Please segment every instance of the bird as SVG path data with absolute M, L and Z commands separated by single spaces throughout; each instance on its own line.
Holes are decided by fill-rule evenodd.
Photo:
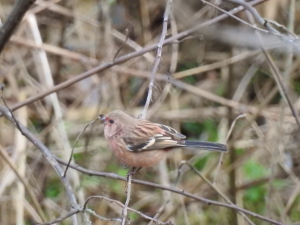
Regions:
M 145 167 L 151 167 L 157 164 L 167 156 L 168 152 L 175 148 L 193 148 L 212 151 L 226 152 L 228 148 L 224 144 L 200 141 L 195 141 L 185 140 L 186 136 L 174 129 L 166 125 L 151 122 L 147 120 L 135 118 L 120 110 L 114 110 L 106 115 L 100 114 L 98 117 L 104 125 L 104 136 L 113 152 L 117 158 L 124 166 L 136 168 Z

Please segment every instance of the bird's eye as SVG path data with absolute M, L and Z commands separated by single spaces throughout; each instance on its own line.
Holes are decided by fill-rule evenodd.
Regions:
M 110 119 L 109 121 L 110 123 L 114 123 L 114 120 Z

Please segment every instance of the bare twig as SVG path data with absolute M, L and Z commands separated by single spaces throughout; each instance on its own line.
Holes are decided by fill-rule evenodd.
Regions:
M 242 114 L 242 115 L 237 116 L 232 123 L 229 130 L 226 138 L 226 142 L 224 143 L 228 143 L 229 138 L 234 128 L 237 121 L 242 118 L 246 117 L 246 114 Z M 217 176 L 220 169 L 221 165 L 223 161 L 224 153 L 222 152 L 219 159 L 217 167 L 213 181 L 213 184 L 216 185 Z
M 284 85 L 281 76 L 280 72 L 276 65 L 267 51 L 262 44 L 262 40 L 261 36 L 257 31 L 256 33 L 260 42 L 260 47 L 265 56 L 276 81 L 277 84 L 282 95 L 287 102 L 295 119 L 300 131 L 300 121 L 298 117 L 297 113 L 292 103 Z M 278 34 L 279 32 L 268 24 L 265 21 L 259 14 L 254 7 L 253 7 L 249 4 L 243 1 L 237 0 L 226 0 L 226 1 L 241 5 L 247 9 L 260 24 L 265 26 L 268 30 L 272 31 L 274 34 Z M 257 26 L 249 24 L 235 16 L 230 14 L 222 9 L 214 5 L 203 0 L 199 0 L 217 9 L 236 19 L 241 22 L 245 23 L 255 28 Z M 299 47 L 298 45 L 294 46 L 294 42 L 290 40 L 288 40 L 292 45 L 298 49 Z
M 300 123 L 299 118 L 291 100 L 287 92 L 286 88 L 283 83 L 280 72 L 273 60 L 267 51 L 262 46 L 262 50 L 265 55 L 265 56 L 270 67 L 272 73 L 278 86 L 283 98 L 286 100 L 291 110 L 292 114 L 294 117 L 300 131 Z
M 4 47 L 10 38 L 16 28 L 21 21 L 23 17 L 26 12 L 32 5 L 35 1 L 36 0 L 18 0 L 15 4 L 13 8 L 13 9 L 1 28 L 0 29 L 0 53 L 1 53 Z
M 236 124 L 239 119 L 244 118 L 248 115 L 247 114 L 243 114 L 238 116 L 237 116 L 232 123 L 228 132 L 226 139 L 226 143 L 228 142 L 229 138 L 231 135 L 234 128 Z
M 108 201 L 112 203 L 115 203 L 122 207 L 124 207 L 124 204 L 123 204 L 119 201 L 112 199 L 109 198 L 104 196 L 91 196 L 86 200 L 86 204 L 85 202 L 83 209 L 85 209 L 87 204 L 90 200 L 95 198 L 100 199 L 102 199 Z M 152 220 L 154 219 L 142 213 L 141 212 L 136 210 L 129 207 L 128 208 L 129 210 L 134 212 L 138 214 L 148 220 Z M 153 220 L 158 224 L 169 224 L 169 222 L 164 222 L 157 220 Z
M 168 80 L 165 86 L 159 101 L 156 101 L 151 108 L 148 113 L 146 118 L 150 118 L 156 111 L 159 108 L 170 91 L 171 87 L 171 83 Z M 169 71 L 170 75 L 168 76 L 172 76 L 176 70 L 178 61 L 178 43 L 173 43 L 172 45 L 172 49 L 170 67 Z M 164 193 L 164 202 L 161 207 L 157 210 L 155 215 L 148 225 L 151 225 L 161 214 L 171 201 L 171 195 L 170 193 L 166 193 L 165 195 Z M 159 164 L 160 176 L 161 184 L 169 185 L 169 180 L 166 173 L 167 173 L 166 164 L 166 160 L 165 160 Z M 173 36 L 177 34 L 178 34 L 178 30 L 173 11 L 171 9 L 170 14 L 170 19 L 171 31 Z
M 265 27 L 271 32 L 275 35 L 279 36 L 281 38 L 295 48 L 299 53 L 300 49 L 299 43 L 296 41 L 300 39 L 296 36 L 295 38 L 288 37 L 279 33 L 276 29 L 271 26 L 266 20 L 262 18 L 255 8 L 250 5 L 249 3 L 242 0 L 224 0 L 226 1 L 234 3 L 242 6 L 251 13 L 257 22 L 261 25 Z M 254 26 L 252 25 L 250 24 L 250 26 Z M 255 28 L 258 29 L 260 28 Z
M 181 168 L 184 166 L 182 165 L 187 165 L 192 171 L 202 179 L 213 189 L 227 202 L 232 205 L 236 205 L 222 192 L 212 183 L 204 176 L 193 166 L 189 163 L 185 161 L 184 161 L 179 165 L 178 172 L 178 176 L 177 180 L 179 179 Z M 254 223 L 242 212 L 238 212 L 252 225 L 254 225 Z
M 285 31 L 291 35 L 292 36 L 296 38 L 298 38 L 296 34 L 293 33 L 293 31 L 291 31 L 286 27 L 283 25 L 278 23 L 278 22 L 271 20 L 265 18 L 265 23 L 269 23 L 275 26 L 276 26 L 281 29 Z M 293 16 L 294 18 L 295 5 L 292 4 L 294 3 L 290 4 L 291 5 L 290 9 L 292 9 L 292 11 L 289 15 L 289 21 Z
M 161 34 L 160 39 L 157 45 L 157 54 L 154 62 L 154 66 L 151 73 L 150 78 L 150 83 L 149 85 L 147 98 L 143 110 L 141 117 L 143 119 L 147 118 L 146 117 L 147 111 L 150 104 L 150 102 L 152 99 L 152 95 L 155 79 L 156 74 L 161 60 L 162 54 L 162 48 L 167 32 L 168 23 L 170 15 L 172 4 L 173 3 L 172 0 L 166 0 L 166 6 L 165 10 L 164 15 L 162 30 Z M 156 214 L 154 218 L 158 218 Z M 150 224 L 153 222 L 151 221 L 149 224 Z
M 74 215 L 82 211 L 80 208 L 75 208 L 77 209 L 73 209 L 64 215 L 54 219 L 54 220 L 49 221 L 44 223 L 38 223 L 36 224 L 43 225 L 50 225 L 58 223 L 72 216 L 76 216 Z
M 227 59 L 221 61 L 206 65 L 201 65 L 201 66 L 186 70 L 175 73 L 173 77 L 176 79 L 180 79 L 184 77 L 196 74 L 203 73 L 207 71 L 216 69 L 229 65 L 236 63 L 240 61 L 256 55 L 261 51 L 258 50 L 253 51 L 245 52 Z
M 170 11 L 171 11 L 172 0 L 167 0 L 166 3 L 166 7 L 165 11 L 164 16 L 162 31 L 160 39 L 157 45 L 157 53 L 153 68 L 151 74 L 150 82 L 148 92 L 147 98 L 142 114 L 141 119 L 145 119 L 146 115 L 150 102 L 152 98 L 152 94 L 155 78 L 155 76 L 159 66 L 162 54 L 162 47 L 164 43 L 167 32 L 167 29 Z M 123 209 L 122 216 L 123 216 L 122 221 L 122 225 L 124 225 L 126 220 L 127 214 L 127 209 L 130 199 L 131 187 L 132 173 L 129 173 L 128 177 L 127 186 L 127 196 L 125 204 Z M 134 167 L 133 170 L 134 172 Z
M 88 57 L 85 55 L 71 51 L 70 50 L 59 47 L 45 43 L 40 43 L 38 44 L 34 41 L 24 38 L 16 36 L 12 36 L 10 40 L 10 42 L 18 45 L 25 46 L 31 48 L 43 50 L 47 52 L 52 54 L 62 56 L 78 61 L 82 63 L 88 63 L 94 65 L 98 64 L 99 63 L 96 59 Z
M 108 218 L 98 215 L 97 213 L 90 209 L 86 209 L 85 212 L 87 212 L 101 220 L 110 221 L 116 221 L 121 222 L 121 219 L 119 218 Z
M 26 180 L 19 172 L 16 166 L 4 149 L 3 149 L 1 145 L 0 146 L 0 157 L 4 159 L 6 162 L 11 168 L 20 180 L 24 186 L 29 196 L 33 202 L 34 206 L 36 209 L 38 214 L 43 221 L 46 221 L 46 217 L 40 205 L 38 200 L 34 194 L 31 187 L 30 186 Z
M 238 211 L 240 211 L 244 213 L 268 222 L 278 225 L 283 225 L 283 223 L 276 221 L 266 217 L 260 215 L 248 210 L 244 209 L 241 208 L 237 206 L 224 203 L 211 200 L 198 196 L 194 195 L 183 190 L 171 187 L 167 187 L 159 184 L 153 183 L 146 181 L 134 179 L 132 179 L 132 183 L 140 184 L 142 185 L 160 189 L 163 190 L 167 190 L 190 198 L 211 205 L 215 205 L 232 209 Z M 70 167 L 74 169 L 90 176 L 98 176 L 115 179 L 121 180 L 126 182 L 127 180 L 126 178 L 113 173 L 99 172 L 91 170 L 86 169 L 75 164 L 70 163 Z M 60 159 L 56 157 L 56 160 L 60 163 L 64 165 L 67 165 L 67 163 Z
M 292 114 L 294 117 L 300 131 L 300 120 L 287 92 L 287 89 L 284 84 L 282 80 L 282 76 L 278 68 L 274 62 L 272 58 L 263 45 L 261 36 L 257 31 L 256 35 L 258 36 L 260 47 L 267 61 L 273 75 L 278 86 L 280 92 L 282 96 L 286 101 L 291 110 Z M 225 0 L 238 4 L 243 5 L 251 14 L 260 24 L 265 26 L 270 30 L 274 32 L 277 32 L 273 27 L 266 23 L 264 23 L 264 21 L 260 16 L 258 12 L 250 5 L 243 1 L 235 0 Z M 253 19 L 249 17 L 250 23 L 254 23 Z
M 136 168 L 134 166 L 128 174 L 127 177 L 127 182 L 126 195 L 126 199 L 122 212 L 122 220 L 121 224 L 124 225 L 125 225 L 127 218 L 127 213 L 128 215 L 127 211 L 129 203 L 131 196 L 131 191 L 132 177 L 136 170 L 136 169 L 138 170 L 139 168 Z
M 76 208 L 77 206 L 77 202 L 75 197 L 71 186 L 67 178 L 63 177 L 63 171 L 62 169 L 48 148 L 39 140 L 25 127 L 14 118 L 13 115 L 10 110 L 5 107 L 1 105 L 0 106 L 0 111 L 9 121 L 13 123 L 28 140 L 35 146 L 39 149 L 46 158 L 50 164 L 56 172 L 61 180 L 62 184 L 63 184 L 67 194 L 71 207 Z M 73 225 L 77 225 L 78 223 L 76 216 L 72 216 L 73 221 Z
M 100 118 L 97 118 L 95 119 L 86 125 L 84 128 L 77 137 L 73 145 L 70 156 L 68 163 L 68 165 L 66 167 L 65 171 L 63 175 L 63 177 L 67 177 L 66 176 L 69 166 L 70 162 L 71 163 L 74 151 L 74 149 L 79 139 L 83 133 L 88 127 L 99 119 Z
M 40 225 L 50 225 L 55 224 L 61 222 L 66 219 L 74 215 L 82 212 L 86 212 L 96 217 L 101 220 L 110 221 L 116 221 L 121 222 L 121 219 L 119 218 L 108 218 L 101 216 L 97 214 L 92 210 L 85 207 L 86 206 L 86 202 L 91 198 L 89 197 L 87 201 L 85 202 L 84 207 L 80 207 L 78 206 L 77 208 L 73 209 L 64 215 L 54 219 L 54 220 L 49 221 L 45 223 L 37 223 Z M 92 195 L 91 197 L 93 197 Z
M 126 30 L 126 37 L 122 44 L 119 48 L 115 54 L 114 58 L 113 56 L 113 61 L 114 61 L 120 52 L 124 47 L 125 46 L 127 41 L 129 37 L 129 34 L 130 32 L 128 28 Z
M 151 100 L 152 98 L 152 93 L 155 80 L 156 73 L 161 60 L 162 54 L 162 47 L 164 43 L 167 32 L 167 28 L 168 24 L 169 16 L 171 9 L 172 4 L 172 0 L 167 0 L 166 3 L 166 7 L 164 15 L 162 31 L 160 39 L 157 45 L 157 53 L 153 68 L 151 74 L 150 82 L 148 92 L 147 98 L 142 114 L 142 116 L 143 120 L 146 116 L 147 111 Z

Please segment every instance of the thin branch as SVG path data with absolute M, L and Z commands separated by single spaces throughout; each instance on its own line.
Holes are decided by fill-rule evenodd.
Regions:
M 272 73 L 279 88 L 280 92 L 282 96 L 287 102 L 298 126 L 298 127 L 300 131 L 300 123 L 299 118 L 291 100 L 287 92 L 287 90 L 283 83 L 281 74 L 279 70 L 273 60 L 269 54 L 264 48 L 262 45 L 262 50 L 265 56 L 270 67 Z
M 259 52 L 260 54 L 260 50 L 256 50 L 252 51 L 244 52 L 242 53 L 229 58 L 223 59 L 225 60 L 220 61 L 205 65 L 201 65 L 201 66 L 190 69 L 185 70 L 183 71 L 177 72 L 172 76 L 176 79 L 179 79 L 184 78 L 184 77 L 193 75 L 207 72 L 208 71 L 218 69 L 222 67 L 230 65 L 249 58 L 258 54 Z
M 242 114 L 242 115 L 237 116 L 232 123 L 228 132 L 225 143 L 228 143 L 229 138 L 238 120 L 242 118 L 246 117 L 246 114 Z M 223 162 L 224 152 L 222 152 L 219 159 L 217 167 L 213 181 L 213 184 L 216 185 L 217 176 L 220 169 L 221 165 Z
M 3 149 L 1 145 L 0 146 L 0 157 L 4 159 L 6 162 L 11 168 L 24 186 L 29 196 L 33 202 L 33 204 L 36 209 L 39 216 L 41 220 L 46 221 L 46 217 L 43 211 L 37 198 L 34 194 L 32 189 L 26 180 L 19 172 L 15 164 L 10 158 L 6 151 Z
M 170 91 L 171 87 L 171 84 L 168 79 L 165 86 L 159 101 L 156 101 L 148 112 L 147 117 L 145 118 L 149 118 L 156 113 L 157 109 L 161 106 L 164 100 L 168 95 Z M 179 44 L 174 42 L 172 45 L 171 60 L 170 64 L 169 75 L 167 76 L 173 76 L 175 72 L 177 67 L 178 59 L 178 46 Z M 148 225 L 152 225 L 152 224 L 161 214 L 165 209 L 167 206 L 171 201 L 171 194 L 168 194 L 164 196 L 164 202 L 156 212 L 156 213 L 153 218 L 154 219 L 150 221 Z M 170 14 L 170 23 L 172 36 L 178 34 L 178 29 L 173 11 L 171 9 Z M 160 167 L 160 177 L 161 183 L 166 185 L 170 184 L 168 178 L 167 181 L 165 175 L 166 168 L 164 168 Z M 164 161 L 162 165 L 166 165 Z M 176 187 L 176 184 L 173 186 Z
M 157 45 L 157 53 L 153 68 L 151 73 L 151 77 L 149 87 L 147 98 L 142 114 L 142 118 L 144 119 L 146 118 L 146 114 L 151 100 L 152 99 L 152 95 L 155 78 L 157 70 L 161 60 L 162 54 L 162 47 L 164 44 L 165 39 L 167 32 L 168 22 L 172 4 L 172 0 L 167 0 L 166 5 L 166 7 L 164 15 L 162 31 L 160 39 Z
M 85 209 L 85 212 L 87 212 L 101 220 L 110 221 L 116 221 L 121 222 L 121 219 L 119 218 L 108 218 L 98 215 L 97 213 L 90 209 Z
M 111 203 L 115 203 L 122 207 L 126 206 L 119 201 L 112 199 L 109 198 L 104 196 L 90 196 L 86 201 L 83 208 L 85 209 L 87 204 L 91 199 L 96 198 L 102 199 L 108 201 L 113 202 Z M 152 220 L 154 219 L 153 218 L 148 216 L 144 214 L 139 211 L 136 210 L 129 207 L 128 208 L 128 209 L 138 214 L 148 220 Z M 157 224 L 169 224 L 169 222 L 163 222 L 158 220 L 154 220 Z
M 166 7 L 165 11 L 164 16 L 162 31 L 160 39 L 157 45 L 157 54 L 155 60 L 153 69 L 151 73 L 151 77 L 148 92 L 147 98 L 142 114 L 141 119 L 145 119 L 146 115 L 152 96 L 153 89 L 155 78 L 156 73 L 161 60 L 162 54 L 162 47 L 164 43 L 167 32 L 168 21 L 170 12 L 171 10 L 172 0 L 167 0 L 166 3 Z M 125 225 L 127 214 L 127 210 L 130 199 L 131 191 L 131 189 L 132 173 L 129 173 L 127 179 L 127 195 L 126 199 L 122 213 L 122 225 Z M 134 173 L 135 168 L 131 169 Z
M 125 39 L 122 43 L 122 44 L 119 48 L 115 54 L 114 58 L 113 56 L 113 61 L 114 61 L 120 52 L 125 46 L 129 37 L 129 34 L 130 32 L 128 28 L 124 31 L 126 31 L 126 38 Z
M 127 216 L 127 211 L 131 196 L 131 191 L 132 177 L 135 172 L 136 168 L 134 166 L 131 170 L 131 172 L 129 172 L 127 176 L 127 180 L 126 183 L 127 181 L 126 195 L 126 199 L 122 212 L 122 220 L 121 225 L 125 225 L 126 224 Z M 139 170 L 139 168 L 136 169 Z
M 86 125 L 84 128 L 77 137 L 73 145 L 70 156 L 69 160 L 64 173 L 63 176 L 64 177 L 66 177 L 67 172 L 69 167 L 69 165 L 71 162 L 73 157 L 74 149 L 79 139 L 83 133 L 88 127 L 99 119 L 100 118 L 97 118 L 95 119 Z
M 4 47 L 9 40 L 15 30 L 22 19 L 24 15 L 27 11 L 33 4 L 36 1 L 34 0 L 18 0 L 15 4 L 10 14 L 6 20 L 3 25 L 0 29 L 0 55 Z
M 248 115 L 246 114 L 242 114 L 238 116 L 237 116 L 232 123 L 229 130 L 227 135 L 226 138 L 226 143 L 227 143 L 229 139 L 236 124 L 239 119 L 244 118 Z
M 235 0 L 224 0 L 226 1 L 242 5 L 244 7 L 248 10 L 250 10 L 255 16 L 255 17 L 259 22 L 259 23 L 267 28 L 267 30 L 262 29 L 239 18 L 240 17 L 235 16 L 223 9 L 211 3 L 204 0 L 199 0 L 202 2 L 220 11 L 233 18 L 241 23 L 246 25 L 250 27 L 255 31 L 259 31 L 263 33 L 270 34 L 271 34 L 278 37 L 279 38 L 283 41 L 294 47 L 294 49 L 298 49 L 297 50 L 300 54 L 299 37 L 295 36 L 292 38 L 287 36 L 280 33 L 266 22 L 259 14 L 256 10 L 255 8 L 243 1 Z
M 260 215 L 248 210 L 241 208 L 237 206 L 224 203 L 207 199 L 199 196 L 194 195 L 183 190 L 171 187 L 164 186 L 159 184 L 153 183 L 146 181 L 134 179 L 132 179 L 132 183 L 140 184 L 146 186 L 156 188 L 163 190 L 167 190 L 190 198 L 195 200 L 200 201 L 209 205 L 215 205 L 228 208 L 245 213 L 259 219 L 278 225 L 284 225 L 283 223 L 276 221 L 266 217 Z M 87 169 L 75 164 L 70 164 L 70 167 L 74 169 L 90 176 L 98 176 L 115 179 L 119 180 L 124 181 L 126 182 L 126 178 L 113 173 L 100 172 Z M 65 162 L 57 157 L 55 157 L 58 162 L 64 165 L 67 165 L 67 162 Z
M 257 115 L 262 115 L 269 119 L 276 120 L 280 117 L 275 109 L 268 110 L 261 106 L 255 106 L 243 104 L 233 100 L 222 97 L 202 89 L 200 89 L 194 86 L 181 81 L 173 79 L 166 75 L 157 73 L 156 79 L 162 81 L 169 82 L 173 85 L 178 88 L 194 94 L 214 102 L 216 102 L 222 105 L 231 107 L 231 108 L 235 109 L 239 112 L 253 114 Z M 126 67 L 121 66 L 117 66 L 112 69 L 125 73 L 131 74 L 134 76 L 148 78 L 149 76 L 149 72 L 145 72 L 140 70 L 130 69 Z M 294 121 L 294 117 L 287 114 L 285 115 L 286 121 L 293 123 Z M 265 106 L 271 99 L 271 98 L 264 100 L 267 102 L 262 105 Z M 164 119 L 169 119 L 166 111 L 166 115 L 164 112 Z M 187 118 L 187 115 L 180 115 L 181 118 Z M 226 113 L 223 111 L 222 115 Z M 239 134 L 243 133 L 238 132 Z M 175 118 L 170 118 L 173 119 Z
M 300 50 L 299 43 L 296 43 L 296 41 L 299 41 L 299 37 L 296 36 L 294 39 L 291 39 L 291 38 L 281 34 L 274 28 L 264 19 L 263 19 L 254 7 L 247 2 L 239 0 L 225 0 L 225 1 L 240 5 L 242 6 L 251 13 L 257 22 L 261 25 L 265 27 L 271 32 L 275 35 L 277 35 L 292 46 L 299 52 L 300 52 Z M 258 27 L 257 29 L 259 29 Z
M 100 63 L 95 58 L 87 57 L 86 55 L 82 54 L 66 49 L 49 44 L 45 43 L 42 43 L 38 44 L 34 41 L 24 38 L 16 36 L 12 36 L 9 42 L 19 45 L 40 50 L 43 50 L 47 52 L 52 54 L 61 56 L 66 57 L 73 60 L 78 61 L 84 64 L 87 63 L 95 66 L 96 65 Z
M 157 54 L 154 62 L 154 66 L 151 73 L 150 77 L 150 82 L 148 90 L 148 93 L 145 105 L 142 113 L 141 118 L 144 119 L 146 118 L 147 111 L 149 107 L 151 99 L 152 99 L 152 95 L 155 79 L 156 74 L 161 60 L 162 54 L 162 49 L 168 29 L 168 23 L 170 15 L 172 4 L 172 0 L 166 0 L 166 6 L 163 19 L 163 23 L 161 35 L 160 39 L 157 45 Z M 130 196 L 129 192 L 131 191 L 131 181 L 132 177 L 131 173 L 128 177 L 127 200 L 126 198 L 126 201 L 125 206 L 123 212 L 123 218 L 122 225 L 124 225 L 124 223 L 123 223 L 126 219 L 125 214 L 126 216 L 127 211 L 127 207 L 126 203 L 129 203 L 128 195 Z M 151 224 L 152 220 L 150 223 Z
M 256 32 L 257 37 L 258 36 L 260 47 L 262 51 L 265 56 L 272 73 L 279 88 L 281 94 L 287 102 L 295 119 L 299 129 L 300 131 L 300 121 L 298 117 L 297 113 L 292 103 L 285 87 L 281 78 L 282 77 L 279 70 L 269 54 L 265 48 L 262 43 L 262 38 L 259 32 Z M 226 0 L 226 1 L 241 5 L 246 8 L 259 23 L 264 26 L 275 34 L 279 34 L 279 32 L 267 23 L 265 23 L 265 21 L 259 14 L 254 7 L 253 7 L 249 4 L 243 1 L 237 0 Z M 206 4 L 208 4 L 214 8 L 215 8 L 225 13 L 229 16 L 252 27 L 256 27 L 255 25 L 249 24 L 246 22 L 233 15 L 232 15 L 226 11 L 204 0 L 199 0 Z M 295 48 L 299 49 L 299 46 L 294 44 L 293 40 L 288 39 L 289 43 L 291 43 Z
M 251 112 L 252 113 L 256 112 L 256 111 L 255 107 L 246 105 L 217 95 L 202 89 L 200 89 L 192 85 L 186 83 L 179 80 L 173 79 L 172 77 L 162 74 L 157 73 L 157 75 L 156 79 L 162 81 L 168 82 L 172 84 L 174 86 L 187 91 L 194 94 L 202 97 L 211 101 L 216 102 L 222 105 L 231 107 L 238 110 L 243 111 Z M 113 68 L 115 70 L 124 72 L 140 77 L 145 77 L 145 78 L 149 77 L 149 73 L 139 70 L 132 69 L 121 66 L 118 66 Z
M 183 165 L 187 165 L 194 173 L 202 179 L 213 189 L 227 202 L 232 205 L 236 205 L 222 192 L 212 183 L 204 176 L 193 166 L 189 163 L 185 161 L 184 161 L 179 165 L 178 172 L 178 176 L 177 180 L 179 180 L 180 172 Z M 244 213 L 239 211 L 239 212 L 251 225 L 255 225 L 254 224 Z
M 284 25 L 280 24 L 277 22 L 273 20 L 267 19 L 265 17 L 265 23 L 269 23 L 273 25 L 278 27 L 279 28 L 283 30 L 295 38 L 300 38 L 294 33 L 292 32 L 294 31 L 291 31 L 286 27 Z M 289 21 L 293 16 L 294 18 L 295 5 L 294 7 L 293 2 L 290 7 L 291 11 L 292 10 L 291 14 L 289 14 Z
M 19 123 L 17 119 L 13 117 L 13 114 L 12 114 L 10 109 L 8 109 L 4 106 L 0 105 L 0 111 L 10 122 L 14 124 L 14 126 L 18 128 L 23 135 L 35 146 L 40 150 L 45 157 L 56 172 L 61 180 L 62 183 L 66 191 L 71 207 L 76 208 L 77 204 L 78 205 L 74 194 L 71 186 L 67 178 L 63 177 L 63 171 L 62 169 L 48 148 L 38 139 L 25 127 L 20 123 Z M 78 224 L 77 217 L 73 215 L 73 224 L 76 225 Z
M 36 223 L 39 225 L 51 225 L 57 223 L 58 223 L 74 215 L 82 211 L 80 208 L 76 208 L 78 209 L 74 209 L 70 211 L 66 214 L 57 218 L 56 218 L 53 220 L 43 223 Z
M 290 98 L 287 92 L 287 89 L 284 84 L 282 80 L 282 76 L 278 68 L 274 62 L 272 58 L 265 48 L 262 43 L 262 38 L 260 34 L 261 33 L 256 32 L 256 34 L 259 40 L 260 47 L 267 61 L 273 75 L 278 86 L 280 92 L 282 96 L 286 101 L 287 102 L 298 126 L 298 127 L 300 131 L 300 121 L 296 111 Z M 260 16 L 258 12 L 252 6 L 248 4 L 243 1 L 235 0 L 225 0 L 227 1 L 235 3 L 244 6 L 259 23 L 265 26 L 270 30 L 274 32 L 276 31 L 277 32 L 273 27 L 266 23 L 264 23 L 264 21 Z M 254 24 L 253 18 L 249 17 L 250 22 Z

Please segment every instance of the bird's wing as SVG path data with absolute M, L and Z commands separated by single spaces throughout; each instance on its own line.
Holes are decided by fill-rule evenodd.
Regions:
M 139 152 L 151 150 L 165 149 L 165 148 L 185 146 L 180 143 L 186 137 L 174 129 L 165 125 L 157 124 L 142 120 L 135 128 L 130 135 L 125 135 L 123 138 L 128 151 Z
M 165 131 L 166 134 L 172 137 L 177 140 L 181 140 L 186 138 L 186 136 L 182 134 L 173 128 L 170 127 L 166 125 L 160 124 L 155 124 Z

